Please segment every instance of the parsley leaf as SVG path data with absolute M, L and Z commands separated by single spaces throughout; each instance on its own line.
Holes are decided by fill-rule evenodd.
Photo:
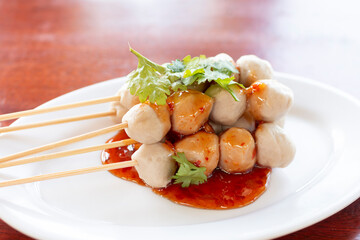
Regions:
M 177 184 L 182 183 L 181 187 L 189 187 L 191 183 L 192 184 L 198 185 L 203 183 L 207 181 L 207 177 L 205 174 L 206 168 L 204 167 L 197 167 L 190 162 L 189 162 L 185 156 L 185 154 L 180 152 L 181 153 L 177 153 L 177 155 L 173 155 L 172 158 L 178 162 L 180 166 L 177 172 L 172 178 L 175 179 L 175 184 Z

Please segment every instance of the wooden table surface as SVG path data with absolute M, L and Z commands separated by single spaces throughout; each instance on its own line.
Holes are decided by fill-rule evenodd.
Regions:
M 98 82 L 125 75 L 136 66 L 136 59 L 128 52 L 128 43 L 145 55 L 160 63 L 182 57 L 187 54 L 196 55 L 203 54 L 211 56 L 221 52 L 225 52 L 236 58 L 244 54 L 255 54 L 270 61 L 275 70 L 312 78 L 324 83 L 334 86 L 359 98 L 360 94 L 359 74 L 360 60 L 360 32 L 358 26 L 360 21 L 359 6 L 356 1 L 299 0 L 295 1 L 273 0 L 238 1 L 234 0 L 225 1 L 205 0 L 192 1 L 166 0 L 149 1 L 143 0 L 124 1 L 106 0 L 35 0 L 31 1 L 19 0 L 0 0 L 0 114 L 33 108 L 51 99 L 73 90 Z M 352 239 L 360 237 L 360 199 L 338 213 L 312 226 L 289 235 L 280 239 Z M 10 227 L 0 220 L 0 239 L 31 239 Z

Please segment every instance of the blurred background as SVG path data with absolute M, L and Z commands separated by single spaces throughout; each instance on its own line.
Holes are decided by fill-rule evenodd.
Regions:
M 0 114 L 33 108 L 51 99 L 73 90 L 95 83 L 126 75 L 136 67 L 137 59 L 128 51 L 128 42 L 134 48 L 156 62 L 163 63 L 189 54 L 193 56 L 203 54 L 210 56 L 223 52 L 227 53 L 235 59 L 245 54 L 255 54 L 270 61 L 276 71 L 307 77 L 332 86 L 360 98 L 360 46 L 359 13 L 360 5 L 358 1 L 298 0 L 294 1 L 278 0 L 186 0 L 28 0 L 0 0 Z M 360 233 L 360 202 L 359 200 L 339 214 L 297 234 L 292 235 L 291 239 L 311 235 L 314 231 L 320 236 L 329 236 L 326 229 L 336 229 L 331 233 L 339 237 L 352 238 Z M 1 222 L 0 227 L 0 239 L 27 238 Z M 338 228 L 345 224 L 346 229 Z
M 360 31 L 357 25 L 360 21 L 357 1 L 335 1 L 315 0 L 297 1 L 275 0 L 227 0 L 223 1 L 209 0 L 186 1 L 174 0 L 136 0 L 128 1 L 106 0 L 10 0 L 0 0 L 0 111 L 16 111 L 20 107 L 14 104 L 24 95 L 31 95 L 35 98 L 22 104 L 23 108 L 31 108 L 69 91 L 94 83 L 125 75 L 136 66 L 136 59 L 128 52 L 128 43 L 142 53 L 157 62 L 166 62 L 176 58 L 181 58 L 188 54 L 195 55 L 203 54 L 211 56 L 223 51 L 229 54 L 235 59 L 244 54 L 255 54 L 270 61 L 275 70 L 312 78 L 339 88 L 355 96 L 360 97 L 360 79 L 358 71 L 360 64 Z

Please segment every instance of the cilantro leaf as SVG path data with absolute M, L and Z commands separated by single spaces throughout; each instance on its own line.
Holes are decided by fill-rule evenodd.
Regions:
M 193 58 L 189 55 L 180 60 L 176 60 L 166 64 L 160 65 L 153 62 L 130 47 L 130 51 L 138 58 L 138 65 L 137 69 L 128 75 L 128 86 L 131 94 L 138 96 L 141 102 L 148 100 L 152 103 L 162 105 L 166 104 L 166 99 L 171 93 L 171 91 L 186 90 L 188 86 L 195 84 L 196 85 L 202 84 L 206 82 L 215 82 L 230 93 L 237 102 L 238 100 L 236 96 L 229 86 L 235 84 L 239 84 L 234 81 L 233 73 L 239 73 L 232 62 L 214 57 L 208 58 L 204 55 L 201 55 Z
M 157 64 L 148 59 L 140 54 L 130 47 L 130 51 L 137 56 L 138 60 L 138 66 L 136 70 L 132 72 L 128 75 L 128 88 L 130 89 L 130 93 L 139 97 L 140 102 L 144 102 L 148 99 L 152 103 L 156 103 L 160 105 L 166 104 L 166 100 L 168 95 L 170 95 L 170 91 L 171 83 L 169 79 L 165 75 L 167 70 L 166 67 Z
M 176 81 L 171 84 L 171 89 L 174 91 L 183 90 L 181 91 L 187 90 L 187 86 L 183 84 L 183 83 L 179 81 Z
M 239 101 L 239 100 L 233 91 L 229 86 L 236 84 L 239 84 L 234 81 L 233 82 L 234 77 L 230 77 L 232 78 L 220 79 L 220 78 L 214 81 L 216 82 L 223 88 L 229 92 L 235 100 L 235 101 Z M 238 85 L 242 86 L 244 85 L 240 84 Z
M 238 73 L 238 71 L 235 67 L 232 62 L 224 60 L 220 60 L 215 57 L 211 57 L 213 58 L 209 58 L 209 66 L 213 69 L 217 70 L 219 72 L 227 75 L 230 76 L 234 73 Z
M 175 61 L 172 61 L 172 63 L 167 65 L 167 68 L 171 70 L 171 71 L 175 73 L 184 71 L 185 67 L 184 63 L 180 60 L 176 59 Z
M 236 79 L 232 76 L 234 73 L 238 73 L 238 71 L 233 64 L 229 61 L 218 59 L 214 57 L 210 58 L 206 58 L 203 54 L 199 57 L 190 58 L 192 56 L 187 56 L 183 59 L 183 63 L 186 65 L 182 81 L 187 86 L 194 84 L 202 84 L 202 83 L 215 81 L 220 86 L 229 92 L 236 101 L 240 101 L 239 100 L 229 86 L 237 83 L 232 80 Z
M 173 155 L 172 158 L 178 162 L 180 166 L 177 172 L 171 179 L 175 179 L 175 184 L 177 184 L 182 183 L 181 187 L 189 187 L 191 183 L 192 184 L 198 185 L 203 183 L 207 181 L 207 177 L 205 174 L 206 168 L 204 167 L 197 167 L 187 160 L 185 154 L 180 152 L 181 153 L 177 153 L 177 155 Z

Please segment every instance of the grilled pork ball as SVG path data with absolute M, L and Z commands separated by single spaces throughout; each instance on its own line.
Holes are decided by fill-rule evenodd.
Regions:
M 219 157 L 219 143 L 218 136 L 215 134 L 201 131 L 193 135 L 188 136 L 177 142 L 174 145 L 177 152 L 184 152 L 187 159 L 195 165 L 199 167 L 205 167 L 206 169 L 205 173 L 208 177 L 218 165 Z
M 248 111 L 253 115 L 256 120 L 260 120 L 264 121 L 271 122 L 275 121 L 282 117 L 286 114 L 293 104 L 293 93 L 291 89 L 275 80 L 260 80 L 251 85 L 249 89 L 248 106 Z
M 213 105 L 213 99 L 201 92 L 191 90 L 185 91 L 179 91 L 172 94 L 167 100 L 168 104 L 172 110 L 171 120 L 172 130 L 176 132 L 181 134 L 186 135 L 192 134 L 198 131 L 203 124 L 207 121 Z
M 125 130 L 128 136 L 133 139 L 141 143 L 150 144 L 155 143 L 161 141 L 171 128 L 170 117 L 170 113 L 167 105 L 158 105 L 146 103 L 140 103 L 131 108 L 127 113 L 123 116 L 122 121 L 128 123 L 128 126 Z
M 229 129 L 221 135 L 220 140 L 220 156 L 219 167 L 223 170 L 230 173 L 234 173 L 245 172 L 251 169 L 254 165 L 256 161 L 255 143 L 253 138 L 250 132 L 244 129 L 234 127 Z
M 231 125 L 235 123 L 244 112 L 246 107 L 246 96 L 245 91 L 238 86 L 233 84 L 230 88 L 234 93 L 239 100 L 240 101 L 235 101 L 231 94 L 220 86 L 216 84 L 211 86 L 206 90 L 205 94 L 206 94 L 214 99 L 214 104 L 212 110 L 210 114 L 210 119 L 215 122 L 224 125 Z
M 275 123 L 263 123 L 265 124 L 260 124 L 255 132 L 255 136 L 257 149 L 257 161 L 260 165 L 273 168 L 276 167 L 285 167 L 290 164 L 294 157 L 295 153 L 295 146 L 291 140 L 287 136 L 284 130 Z
M 117 94 L 119 97 L 120 95 L 120 104 L 124 107 L 128 109 L 132 108 L 135 105 L 139 103 L 140 103 L 138 96 L 133 95 L 131 94 L 129 88 L 128 90 L 128 85 L 126 82 L 120 89 Z
M 258 80 L 267 79 L 271 79 L 273 76 L 273 70 L 269 62 L 258 57 L 254 55 L 245 55 L 241 57 L 236 61 L 236 65 L 240 72 L 240 81 L 238 82 L 242 83 L 245 87 L 248 87 L 253 83 Z
M 115 111 L 117 113 L 111 117 L 114 123 L 121 123 L 123 117 L 128 110 L 128 109 L 121 105 L 119 101 L 116 101 L 111 103 L 111 111 Z
M 153 188 L 159 188 L 166 187 L 171 181 L 171 177 L 174 175 L 177 168 L 176 162 L 174 160 L 171 156 L 174 154 L 173 150 L 167 145 L 163 143 L 155 143 L 153 144 L 145 144 L 141 145 L 139 149 L 132 155 L 131 159 L 137 161 L 137 165 L 135 167 L 140 177 L 145 183 Z

